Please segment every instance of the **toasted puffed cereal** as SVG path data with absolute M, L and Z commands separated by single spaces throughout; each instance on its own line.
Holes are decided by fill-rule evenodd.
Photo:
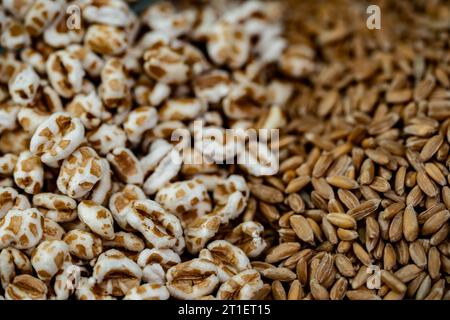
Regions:
M 67 158 L 81 143 L 84 137 L 84 127 L 79 119 L 70 117 L 68 114 L 58 112 L 49 117 L 48 119 L 39 125 L 31 139 L 30 144 L 30 151 L 37 154 L 41 157 L 41 161 L 50 166 L 56 166 L 58 161 Z
M 113 218 L 111 213 L 108 209 L 89 200 L 85 200 L 80 202 L 77 208 L 78 214 L 79 219 L 87 225 L 94 233 L 98 235 L 102 238 L 109 240 L 113 240 L 115 237 L 113 221 Z
M 2 249 L 10 246 L 17 249 L 28 249 L 37 245 L 42 238 L 43 230 L 43 218 L 37 209 L 33 208 L 23 210 L 11 209 L 0 221 L 0 248 Z
M 14 171 L 14 179 L 15 183 L 27 193 L 32 194 L 36 194 L 40 191 L 43 186 L 44 173 L 44 169 L 40 157 L 31 153 L 32 152 L 24 151 L 19 155 Z
M 92 148 L 83 146 L 79 148 L 63 161 L 57 181 L 58 190 L 73 198 L 77 199 L 81 198 L 91 191 L 95 185 L 102 177 L 105 173 L 105 166 L 101 159 Z
M 217 275 L 217 268 L 215 264 L 207 260 L 197 258 L 177 265 L 169 269 L 167 273 L 167 283 L 166 285 L 171 295 L 178 299 L 182 299 L 186 300 L 199 298 L 207 295 L 213 292 L 219 282 Z
M 126 217 L 128 224 L 143 235 L 146 240 L 156 248 L 171 248 L 177 251 L 182 251 L 184 247 L 183 229 L 179 220 L 176 216 L 166 212 L 159 204 L 151 200 L 135 200 L 127 209 Z
M 40 279 L 45 281 L 50 280 L 55 276 L 58 271 L 62 268 L 64 263 L 69 262 L 71 258 L 69 253 L 69 249 L 67 244 L 63 241 L 59 240 L 47 240 L 40 243 L 35 250 L 32 255 L 31 260 L 32 265 L 37 274 Z

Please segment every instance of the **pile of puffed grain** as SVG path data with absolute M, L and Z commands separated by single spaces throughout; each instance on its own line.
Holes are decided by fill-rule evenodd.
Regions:
M 137 16 L 123 0 L 3 0 L 0 11 L 0 122 L 0 298 L 11 299 L 317 299 L 450 299 L 450 224 L 449 152 L 450 146 L 450 9 L 440 3 L 379 1 L 383 21 L 380 30 L 367 29 L 366 3 L 355 1 L 219 1 L 188 3 L 156 2 Z M 278 139 L 258 141 L 266 157 L 254 153 L 244 139 L 205 141 L 225 129 L 279 129 Z M 191 134 L 187 139 L 175 139 L 177 131 Z M 276 172 L 271 171 L 274 159 L 280 160 Z

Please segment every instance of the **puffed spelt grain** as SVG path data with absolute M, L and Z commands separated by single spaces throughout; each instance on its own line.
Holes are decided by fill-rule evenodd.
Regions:
M 138 286 L 142 276 L 142 271 L 138 265 L 132 260 L 128 258 L 121 252 L 115 249 L 111 249 L 106 251 L 99 256 L 93 270 L 93 278 L 98 286 L 103 295 L 123 296 L 132 288 Z
M 169 184 L 159 190 L 155 197 L 155 200 L 171 213 L 176 215 L 181 221 L 184 226 L 197 218 L 202 216 L 211 211 L 211 200 L 207 192 L 206 186 L 198 180 L 194 179 L 192 180 L 181 181 Z
M 217 298 L 221 300 L 250 300 L 257 299 L 261 296 L 261 291 L 264 287 L 264 283 L 261 278 L 260 274 L 254 269 L 247 269 L 231 277 L 219 287 L 217 294 Z
M 0 279 L 3 289 L 6 289 L 8 285 L 12 282 L 18 272 L 21 273 L 32 273 L 32 268 L 29 257 L 23 253 L 19 250 L 14 248 L 4 248 L 0 253 Z
M 96 183 L 98 183 L 104 174 L 104 164 L 98 155 L 92 148 L 83 146 L 74 151 L 69 157 L 65 159 L 61 167 L 59 175 L 57 179 L 57 188 L 63 193 L 73 198 L 78 199 L 84 196 L 92 190 Z
M 144 52 L 144 69 L 149 76 L 157 81 L 168 84 L 182 84 L 188 80 L 189 72 L 189 67 L 185 57 L 176 50 L 168 43 L 161 44 L 157 43 L 159 45 L 154 45 Z
M 61 225 L 56 222 L 55 221 L 45 217 L 44 218 L 43 233 L 42 240 L 62 240 L 66 232 Z
M 2 23 L 3 27 L 2 29 L 3 31 L 0 38 L 0 42 L 3 47 L 13 50 L 20 49 L 26 47 L 30 45 L 31 39 L 25 27 L 21 22 L 16 20 L 9 17 L 3 17 Z
M 14 102 L 20 105 L 26 105 L 32 103 L 35 97 L 40 84 L 40 77 L 34 70 L 31 66 L 23 66 L 21 69 L 17 70 L 13 76 L 9 81 L 8 85 L 10 93 Z
M 41 280 L 46 281 L 51 280 L 62 267 L 64 263 L 69 262 L 71 258 L 69 254 L 69 250 L 68 246 L 64 241 L 58 240 L 47 240 L 40 243 L 34 251 L 31 258 L 31 263 L 38 276 Z
M 16 122 L 17 116 L 19 112 L 20 108 L 17 105 L 7 102 L 0 104 L 0 132 L 2 132 L 8 130 L 13 130 L 17 127 Z
M 99 94 L 103 102 L 107 108 L 111 108 L 128 107 L 130 97 L 130 90 L 126 82 L 127 78 L 125 69 L 122 61 L 116 58 L 109 58 L 105 63 L 102 69 L 101 74 L 101 84 L 99 88 Z
M 129 113 L 123 125 L 125 131 L 127 135 L 128 140 L 134 144 L 138 143 L 141 139 L 144 132 L 154 127 L 158 121 L 157 109 L 143 106 L 135 109 Z
M 67 243 L 70 253 L 78 258 L 86 260 L 90 260 L 98 256 L 102 251 L 102 241 L 98 236 L 93 233 L 81 230 L 71 230 L 65 234 L 63 238 L 64 242 Z
M 30 151 L 40 156 L 41 157 L 41 161 L 50 166 L 57 166 L 57 161 L 64 159 L 71 155 L 81 143 L 84 137 L 85 132 L 84 127 L 79 119 L 70 117 L 69 114 L 58 112 L 49 117 L 49 118 L 38 126 L 31 139 L 30 144 Z
M 127 138 L 126 134 L 124 130 L 118 126 L 114 124 L 110 124 L 102 123 L 97 129 L 89 131 L 87 135 L 87 138 L 91 146 L 101 155 L 105 155 L 112 151 L 112 150 L 116 148 L 125 147 Z
M 246 254 L 239 248 L 235 246 L 224 240 L 216 240 L 209 243 L 206 248 L 201 250 L 199 254 L 199 258 L 201 258 L 212 261 L 217 265 L 218 269 L 218 275 L 220 282 L 225 282 L 238 273 L 244 270 L 251 268 L 250 262 Z
M 53 47 L 57 48 L 66 47 L 73 43 L 78 43 L 82 41 L 85 31 L 83 28 L 73 28 L 69 29 L 67 26 L 67 17 L 68 15 L 64 12 L 59 12 L 57 18 L 44 30 L 43 35 L 43 39 L 45 43 Z
M 217 268 L 215 264 L 207 260 L 197 258 L 177 265 L 171 268 L 167 272 L 167 283 L 166 285 L 171 295 L 179 299 L 193 299 L 208 295 L 214 291 L 219 283 L 219 279 L 217 275 Z
M 94 281 L 90 281 L 91 279 L 90 278 L 82 277 L 79 282 L 75 292 L 76 298 L 79 300 L 116 300 L 116 298 L 115 298 L 110 295 L 102 294 L 98 292 L 99 291 L 94 288 L 95 283 Z
M 100 125 L 102 121 L 106 121 L 111 118 L 111 114 L 107 111 L 106 111 L 100 98 L 95 91 L 92 91 L 88 94 L 80 94 L 76 95 L 70 103 L 66 106 L 66 110 L 74 117 L 80 118 L 85 128 L 90 129 L 96 128 Z
M 30 275 L 24 274 L 15 277 L 13 281 L 9 284 L 5 290 L 5 296 L 6 300 L 45 300 L 47 296 L 48 289 L 44 282 Z
M 105 239 L 110 240 L 114 239 L 115 236 L 114 231 L 113 218 L 111 213 L 108 209 L 89 200 L 84 200 L 78 204 L 77 210 L 78 214 L 78 218 L 83 222 L 96 234 Z
M 141 167 L 138 160 L 131 150 L 127 148 L 118 147 L 113 149 L 107 156 L 108 161 L 110 162 L 116 173 L 124 183 L 131 184 L 142 184 L 144 177 Z
M 77 218 L 76 208 L 77 204 L 75 200 L 67 196 L 58 194 L 48 193 L 39 193 L 34 195 L 32 201 L 33 205 L 41 212 L 43 216 L 52 220 L 56 222 L 67 222 L 72 221 Z
M 133 233 L 120 231 L 115 233 L 113 239 L 107 240 L 103 239 L 103 247 L 109 247 L 118 248 L 127 250 L 131 252 L 140 252 L 145 249 L 145 244 L 143 240 L 138 236 Z
M 0 187 L 0 200 L 1 198 L 0 207 L 0 219 L 4 217 L 9 211 L 9 210 L 13 208 L 15 204 L 15 202 L 19 194 L 18 191 L 13 188 L 9 187 Z
M 16 185 L 23 189 L 27 193 L 31 194 L 35 194 L 39 192 L 43 186 L 44 174 L 44 169 L 40 157 L 31 153 L 32 152 L 25 151 L 19 154 L 13 175 Z
M 105 55 L 118 55 L 124 52 L 128 45 L 125 31 L 117 27 L 108 25 L 100 24 L 93 24 L 87 29 L 85 37 L 85 44 L 93 51 L 100 54 Z
M 61 269 L 55 277 L 54 285 L 53 288 L 54 292 L 54 296 L 52 296 L 52 299 L 61 300 L 66 300 L 75 292 L 76 286 L 80 284 L 80 282 L 77 282 L 77 273 L 81 268 L 71 263 L 65 263 Z
M 242 249 L 248 257 L 253 258 L 257 257 L 266 249 L 268 245 L 266 241 L 262 236 L 264 228 L 260 223 L 251 221 L 247 221 L 242 223 L 237 226 L 227 235 L 226 240 Z
M 37 245 L 42 238 L 43 230 L 43 218 L 39 211 L 33 208 L 22 210 L 12 209 L 4 216 L 0 222 L 0 248 L 5 248 L 10 246 L 17 249 L 28 249 Z
M 144 190 L 146 194 L 150 195 L 154 194 L 158 190 L 163 187 L 173 179 L 178 173 L 181 168 L 182 160 L 179 150 L 172 149 L 163 157 L 156 167 L 151 175 L 145 180 L 144 185 Z
M 82 91 L 83 79 L 85 72 L 79 59 L 72 53 L 66 50 L 61 50 L 53 53 L 49 56 L 46 65 L 46 70 L 49 77 L 49 80 L 52 86 L 61 97 L 69 98 Z
M 153 283 L 166 284 L 166 271 L 171 267 L 180 263 L 181 263 L 180 256 L 171 249 L 157 249 L 145 249 L 139 254 L 137 262 L 141 267 L 143 271 L 143 280 L 149 283 Z
M 189 9 L 178 11 L 175 9 L 174 5 L 169 2 L 164 1 L 151 6 L 144 11 L 143 20 L 150 28 L 163 32 L 171 37 L 177 37 L 189 32 L 193 26 L 196 15 L 195 10 Z
M 205 247 L 206 243 L 215 236 L 218 231 L 221 224 L 221 219 L 218 215 L 213 212 L 195 219 L 186 226 L 184 230 L 184 234 L 186 242 L 187 251 L 193 254 L 198 253 L 201 249 Z
M 135 287 L 130 290 L 124 298 L 124 300 L 167 300 L 170 296 L 169 292 L 165 286 L 160 284 L 153 283 L 149 284 L 144 284 L 138 287 Z
M 141 233 L 150 244 L 156 248 L 170 248 L 180 253 L 184 250 L 185 242 L 183 236 L 183 230 L 179 219 L 174 215 L 166 212 L 157 202 L 150 200 L 135 200 L 128 209 L 127 207 L 126 219 L 128 223 L 132 228 Z

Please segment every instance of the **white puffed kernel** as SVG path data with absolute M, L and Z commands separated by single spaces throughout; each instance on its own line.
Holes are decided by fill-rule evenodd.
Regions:
M 315 69 L 315 65 L 313 61 L 314 57 L 314 50 L 304 45 L 298 44 L 300 45 L 292 45 L 288 46 L 279 59 L 279 64 L 281 71 L 282 71 L 289 76 L 296 77 L 302 77 L 311 73 Z
M 111 249 L 106 251 L 100 255 L 93 269 L 92 277 L 102 290 L 105 295 L 111 294 L 114 296 L 124 296 L 130 289 L 139 285 L 142 275 L 142 270 L 134 261 L 127 257 L 121 252 L 115 249 Z
M 76 299 L 81 300 L 115 300 L 117 299 L 109 295 L 103 294 L 98 293 L 98 289 L 97 291 L 95 287 L 94 288 L 95 282 L 89 281 L 92 279 L 88 278 L 82 277 L 78 282 L 75 293 Z
M 150 6 L 145 10 L 142 16 L 143 21 L 152 29 L 166 34 L 173 38 L 175 38 L 187 33 L 193 26 L 196 16 L 196 12 L 191 9 L 182 10 L 177 12 L 173 4 L 167 1 L 163 1 L 158 3 L 157 3 Z
M 0 157 L 0 176 L 5 177 L 12 176 L 13 174 L 14 168 L 16 164 L 18 158 L 17 155 L 11 153 L 7 153 L 1 156 Z
M 140 252 L 145 249 L 145 244 L 143 240 L 138 236 L 133 233 L 120 231 L 115 233 L 114 238 L 110 240 L 103 240 L 103 247 L 120 248 L 128 251 L 135 252 Z
M 220 286 L 217 293 L 217 299 L 224 300 L 251 300 L 258 299 L 260 291 L 264 288 L 264 283 L 261 278 L 259 272 L 254 269 L 249 269 L 241 272 L 237 274 L 232 277 L 227 281 Z
M 46 300 L 48 290 L 46 284 L 41 280 L 30 275 L 26 274 L 22 274 L 15 277 L 5 290 L 5 296 L 6 300 Z
M 13 19 L 9 17 L 3 17 L 3 21 L 0 22 L 0 26 L 2 26 L 2 31 L 0 39 L 0 44 L 5 48 L 12 50 L 22 49 L 29 46 L 31 42 L 31 38 L 24 25 L 19 21 Z
M 40 74 L 44 74 L 46 70 L 45 67 L 45 61 L 46 59 L 41 52 L 40 52 L 36 49 L 29 47 L 23 49 L 20 53 L 20 57 L 22 61 L 29 65 Z
M 250 38 L 247 33 L 240 29 L 239 26 L 222 21 L 217 23 L 212 27 L 208 36 L 207 49 L 209 55 L 214 62 L 219 65 L 226 65 L 234 69 L 240 68 L 248 59 L 250 54 L 250 46 L 251 48 Z
M 96 234 L 105 239 L 110 240 L 114 239 L 115 235 L 114 230 L 114 223 L 113 218 L 111 213 L 108 209 L 89 200 L 85 200 L 80 202 L 78 206 L 78 215 L 79 219 L 83 222 Z
M 105 165 L 102 160 L 92 148 L 83 146 L 79 148 L 68 157 L 64 161 L 61 167 L 59 175 L 57 179 L 57 187 L 62 193 L 76 199 L 81 198 L 88 194 L 100 180 L 104 174 Z
M 6 101 L 8 102 L 1 103 L 0 106 L 0 133 L 2 133 L 7 130 L 12 130 L 16 129 L 17 125 L 17 121 L 16 123 L 18 112 L 19 114 L 20 107 L 12 102 L 13 101 Z
M 193 85 L 194 91 L 197 97 L 205 100 L 210 103 L 218 103 L 221 99 L 227 95 L 230 90 L 231 82 L 229 75 L 227 72 L 218 69 L 214 69 L 198 75 L 194 78 Z
M 8 84 L 10 93 L 14 102 L 20 105 L 26 105 L 31 103 L 34 99 L 39 88 L 40 78 L 31 66 L 26 66 L 16 71 L 16 72 L 10 80 Z
M 127 36 L 124 30 L 117 27 L 108 25 L 100 24 L 92 24 L 87 30 L 84 41 L 85 45 L 95 52 L 104 55 L 118 55 L 124 53 L 128 46 L 127 40 Z
M 172 248 L 177 252 L 182 251 L 184 245 L 183 230 L 180 221 L 176 216 L 166 212 L 157 202 L 150 200 L 136 200 L 128 207 L 126 216 L 128 224 L 143 235 L 146 240 L 155 248 Z
M 28 257 L 24 253 L 17 249 L 11 247 L 1 250 L 0 257 L 0 278 L 1 284 L 4 290 L 10 284 L 16 275 L 16 270 L 22 273 L 32 273 L 32 268 L 31 263 Z
M 56 222 L 67 222 L 75 220 L 77 216 L 76 210 L 76 201 L 69 197 L 64 195 L 44 192 L 46 193 L 39 193 L 34 195 L 32 200 L 33 206 L 37 208 L 41 212 L 44 217 L 52 220 Z
M 83 80 L 85 72 L 81 63 L 76 55 L 66 50 L 60 50 L 50 54 L 46 63 L 46 67 L 48 78 L 52 86 L 61 97 L 70 98 L 76 94 L 82 92 L 83 86 Z
M 122 181 L 128 184 L 142 184 L 144 177 L 139 161 L 130 149 L 124 148 L 119 147 L 114 149 L 107 155 L 107 159 L 111 164 L 116 173 Z
M 158 120 L 158 115 L 156 109 L 152 107 L 143 106 L 132 110 L 128 115 L 123 125 L 123 127 L 127 135 L 129 141 L 133 144 L 137 144 L 141 139 L 144 132 L 153 128 L 157 124 Z
M 177 265 L 169 269 L 166 275 L 167 279 L 167 283 L 166 285 L 171 295 L 176 298 L 185 300 L 196 299 L 209 294 L 213 292 L 219 283 L 217 266 L 213 263 L 207 260 L 201 259 L 193 259 Z
M 58 16 L 53 23 L 51 23 L 49 27 L 44 30 L 43 34 L 43 38 L 45 43 L 55 48 L 61 48 L 69 46 L 72 43 L 78 43 L 82 41 L 84 34 L 84 29 L 80 27 L 70 28 L 67 27 L 68 23 L 68 18 L 70 15 L 63 11 L 61 11 Z
M 150 172 L 154 171 L 158 164 L 170 151 L 174 147 L 170 143 L 163 139 L 155 138 L 151 144 L 148 154 L 140 159 L 140 166 L 145 176 Z
M 207 106 L 200 100 L 195 98 L 179 98 L 175 99 L 168 99 L 159 111 L 159 115 L 162 121 L 178 120 L 182 121 L 195 119 L 200 113 L 206 111 Z
M 2 3 L 3 7 L 15 17 L 18 19 L 22 20 L 35 1 L 36 0 L 24 0 L 20 1 L 14 0 L 3 0 Z
M 114 218 L 120 227 L 128 231 L 133 229 L 127 224 L 126 218 L 127 210 L 135 200 L 144 200 L 147 198 L 143 190 L 137 186 L 129 184 L 125 186 L 122 190 L 111 195 L 109 202 L 109 207 Z
M 180 181 L 169 184 L 159 190 L 155 197 L 155 201 L 161 204 L 165 209 L 179 217 L 184 226 L 198 217 L 202 216 L 211 211 L 211 201 L 206 188 L 199 180 L 194 179 L 192 180 Z
M 145 249 L 139 253 L 137 260 L 138 265 L 142 267 L 142 268 L 149 264 L 158 263 L 166 270 L 171 267 L 180 263 L 181 263 L 181 258 L 177 253 L 170 249 L 163 249 L 153 248 L 151 249 Z
M 35 250 L 32 255 L 31 260 L 32 265 L 39 279 L 46 281 L 51 280 L 58 272 L 62 268 L 64 263 L 70 261 L 71 257 L 70 257 L 68 245 L 64 241 L 58 240 L 47 240 L 40 243 Z
M 121 106 L 126 106 L 128 99 L 131 99 L 130 89 L 127 83 L 126 71 L 123 64 L 121 60 L 117 58 L 111 58 L 106 61 L 104 66 L 101 72 L 101 84 L 99 88 L 99 94 L 107 109 L 108 108 L 117 108 Z
M 62 10 L 64 2 L 63 0 L 36 0 L 29 10 L 27 12 L 25 18 L 25 25 L 29 33 L 34 37 L 39 36 L 50 24 L 57 17 L 58 13 Z
M 90 260 L 96 257 L 103 251 L 102 242 L 100 238 L 94 234 L 87 231 L 74 229 L 66 233 L 63 239 L 65 243 L 67 243 L 70 253 L 78 258 L 86 260 Z
M 189 66 L 184 55 L 180 53 L 169 45 L 155 45 L 145 51 L 143 58 L 144 60 L 144 70 L 149 76 L 158 81 L 168 84 L 180 84 L 184 83 L 188 80 L 190 67 Z
M 46 217 L 44 217 L 43 233 L 42 240 L 42 241 L 47 240 L 62 240 L 66 232 L 65 231 L 58 223 L 53 220 Z
M 87 138 L 91 146 L 101 155 L 105 155 L 111 151 L 116 148 L 125 147 L 127 138 L 125 131 L 117 125 L 111 124 L 103 123 L 96 129 L 87 133 Z
M 264 231 L 264 227 L 260 223 L 253 221 L 247 221 L 240 224 L 233 229 L 230 234 L 226 235 L 226 240 L 242 249 L 246 254 L 249 258 L 254 258 L 258 256 L 267 248 L 268 244 L 262 237 Z
M 124 300 L 168 300 L 170 296 L 169 292 L 165 286 L 161 284 L 153 283 L 148 283 L 142 285 L 138 287 L 133 288 L 128 292 L 124 298 Z
M 11 187 L 0 187 L 0 219 L 4 217 L 8 212 L 11 208 L 12 209 L 19 194 L 17 190 Z
M 24 151 L 19 155 L 14 171 L 14 180 L 17 186 L 24 190 L 27 194 L 35 194 L 39 192 L 43 186 L 44 176 L 44 169 L 40 157 L 28 151 Z
M 84 138 L 84 127 L 79 119 L 73 118 L 66 113 L 57 112 L 51 116 L 37 128 L 30 141 L 30 151 L 40 156 L 41 156 L 41 161 L 50 166 L 56 166 L 58 161 L 66 158 L 74 152 L 76 148 L 80 145 Z
M 194 254 L 198 253 L 202 249 L 203 249 L 208 241 L 215 236 L 219 229 L 221 222 L 221 217 L 214 213 L 211 213 L 197 218 L 187 225 L 184 231 L 186 244 L 187 249 L 189 253 Z
M 182 163 L 182 159 L 180 154 L 176 149 L 172 149 L 159 163 L 155 170 L 147 179 L 144 184 L 144 191 L 150 195 L 155 193 L 162 187 L 167 184 L 170 180 L 176 176 L 181 168 Z
M 10 209 L 0 222 L 0 248 L 2 249 L 10 246 L 17 249 L 28 249 L 33 247 L 38 244 L 42 237 L 43 231 L 43 217 L 36 208 L 32 208 L 24 210 Z
M 92 91 L 88 94 L 80 94 L 76 95 L 70 103 L 66 107 L 66 111 L 74 117 L 80 118 L 84 126 L 88 129 L 92 129 L 98 127 L 102 122 L 106 121 L 111 118 L 111 114 L 107 111 L 106 111 L 100 98 L 95 91 Z
M 218 267 L 218 276 L 220 281 L 224 282 L 230 279 L 231 277 L 244 270 L 251 269 L 251 265 L 249 259 L 245 253 L 238 247 L 224 240 L 217 240 L 208 244 L 206 248 L 201 250 L 199 254 L 199 258 L 207 259 L 215 263 Z
M 104 63 L 103 59 L 87 47 L 76 44 L 72 44 L 65 49 L 70 52 L 76 56 L 80 60 L 83 67 L 87 74 L 92 77 L 96 77 L 100 75 L 102 68 L 103 70 Z

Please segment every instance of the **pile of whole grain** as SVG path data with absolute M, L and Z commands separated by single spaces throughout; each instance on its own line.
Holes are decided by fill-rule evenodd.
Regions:
M 0 56 L 0 299 L 315 299 L 449 299 L 450 263 L 450 179 L 450 5 L 439 1 L 379 1 L 381 29 L 370 30 L 366 24 L 368 3 L 357 1 L 219 1 L 173 4 L 165 2 L 154 3 L 137 16 L 123 0 L 3 0 L 0 10 L 1 46 L 5 50 Z M 279 129 L 279 137 L 260 138 L 254 146 L 243 137 L 227 140 L 226 129 Z

